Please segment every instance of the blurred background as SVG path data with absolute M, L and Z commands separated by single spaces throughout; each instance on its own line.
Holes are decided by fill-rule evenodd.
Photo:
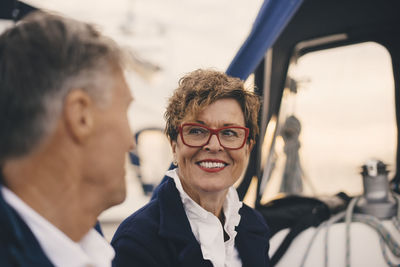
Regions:
M 25 0 L 26 3 L 41 9 L 52 11 L 97 25 L 102 32 L 111 37 L 131 53 L 134 60 L 134 70 L 125 73 L 135 99 L 129 111 L 130 122 L 133 133 L 146 129 L 145 134 L 136 137 L 139 144 L 135 152 L 127 163 L 127 186 L 128 193 L 125 202 L 106 211 L 99 218 L 107 238 L 110 240 L 116 228 L 123 219 L 148 202 L 150 195 L 145 193 L 152 189 L 141 185 L 156 183 L 162 178 L 171 161 L 170 147 L 162 132 L 164 125 L 163 115 L 168 98 L 182 76 L 186 73 L 199 68 L 214 68 L 221 71 L 225 70 L 247 36 L 262 2 L 261 0 L 130 0 L 86 0 L 82 1 L 74 0 L 67 1 L 59 0 Z M 9 21 L 1 21 L 0 30 L 10 25 Z M 140 168 L 132 163 L 138 163 L 136 155 L 140 155 Z M 149 164 L 147 158 L 153 158 Z
M 171 162 L 171 150 L 163 133 L 164 123 L 163 114 L 169 97 L 183 74 L 199 68 L 213 68 L 224 72 L 251 30 L 252 24 L 263 1 L 259 0 L 117 0 L 110 1 L 88 0 L 83 1 L 39 0 L 26 0 L 25 2 L 39 8 L 56 12 L 97 25 L 100 30 L 115 40 L 131 54 L 134 61 L 134 70 L 125 73 L 135 99 L 129 113 L 132 130 L 138 145 L 127 161 L 127 197 L 125 202 L 106 211 L 99 218 L 106 236 L 109 241 L 121 221 L 149 201 L 153 184 L 158 184 Z M 267 183 L 260 185 L 263 192 L 262 204 L 274 198 L 279 194 L 285 170 L 285 141 L 281 134 L 287 118 L 293 116 L 299 121 L 300 145 L 299 153 L 304 191 L 305 195 L 333 195 L 340 191 L 350 195 L 359 195 L 363 191 L 359 167 L 369 159 L 377 158 L 389 165 L 390 179 L 395 172 L 397 133 L 395 119 L 394 85 L 391 59 L 386 49 L 377 43 L 366 42 L 358 44 L 309 53 L 289 65 L 288 84 L 284 91 L 279 116 L 272 118 L 268 125 L 263 145 L 263 156 L 264 176 L 268 176 Z M 252 184 L 245 198 L 247 204 L 254 204 L 256 184 Z M 12 22 L 0 21 L 0 31 L 9 26 Z M 290 84 L 291 79 L 296 86 Z

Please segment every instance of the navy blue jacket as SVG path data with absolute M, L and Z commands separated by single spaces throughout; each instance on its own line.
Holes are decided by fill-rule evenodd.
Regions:
M 17 267 L 33 266 L 48 267 L 53 265 L 47 257 L 29 228 L 12 207 L 9 206 L 5 201 L 0 190 L 0 267 L 19 266 Z
M 181 267 L 213 266 L 211 262 L 203 259 L 201 248 L 193 234 L 177 189 L 173 180 L 171 178 L 161 185 L 156 198 L 122 222 L 111 241 L 116 253 L 113 266 L 165 267 Z M 269 246 L 269 231 L 262 216 L 244 204 L 239 212 L 242 219 L 236 228 L 237 232 L 235 243 L 244 267 L 260 267 L 269 266 L 268 252 Z
M 48 258 L 35 237 L 27 225 L 13 208 L 6 203 L 0 189 L 0 266 L 3 267 L 29 267 L 49 267 L 54 266 Z M 99 224 L 96 224 L 95 228 L 101 235 L 102 232 Z

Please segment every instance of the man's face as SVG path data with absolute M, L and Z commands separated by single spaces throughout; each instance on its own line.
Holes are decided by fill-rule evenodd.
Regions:
M 113 88 L 110 88 L 112 93 L 111 100 L 105 107 L 95 107 L 94 112 L 94 130 L 93 134 L 90 138 L 87 149 L 88 153 L 87 161 L 83 167 L 88 170 L 84 178 L 84 183 L 90 183 L 89 188 L 99 191 L 99 196 L 104 198 L 105 206 L 108 207 L 121 203 L 125 198 L 126 194 L 125 175 L 125 163 L 127 152 L 134 148 L 134 144 L 133 135 L 129 125 L 127 111 L 132 101 L 132 97 L 121 69 L 114 69 L 113 76 Z

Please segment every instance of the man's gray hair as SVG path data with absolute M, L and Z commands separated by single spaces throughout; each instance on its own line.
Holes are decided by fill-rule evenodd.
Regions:
M 81 89 L 86 91 L 98 105 L 105 105 L 110 97 L 112 85 L 112 70 L 123 63 L 123 54 L 115 42 L 99 33 L 94 26 L 85 23 L 55 15 L 42 12 L 35 12 L 4 32 L 0 37 L 0 166 L 5 159 L 26 155 L 53 129 L 56 121 L 62 111 L 64 98 L 72 89 Z

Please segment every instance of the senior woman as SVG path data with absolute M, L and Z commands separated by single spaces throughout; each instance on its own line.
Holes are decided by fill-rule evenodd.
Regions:
M 212 70 L 196 70 L 183 77 L 169 102 L 165 115 L 166 121 L 166 132 L 171 144 L 176 168 L 165 173 L 168 179 L 160 185 L 154 199 L 129 217 L 121 224 L 113 238 L 112 244 L 116 252 L 114 266 L 141 266 L 152 267 L 203 266 L 230 267 L 243 266 L 248 267 L 269 266 L 268 250 L 269 246 L 269 238 L 268 229 L 261 215 L 241 202 L 233 185 L 242 175 L 246 167 L 258 131 L 257 118 L 260 104 L 257 96 L 244 88 L 244 83 L 239 79 L 230 77 L 223 73 Z

